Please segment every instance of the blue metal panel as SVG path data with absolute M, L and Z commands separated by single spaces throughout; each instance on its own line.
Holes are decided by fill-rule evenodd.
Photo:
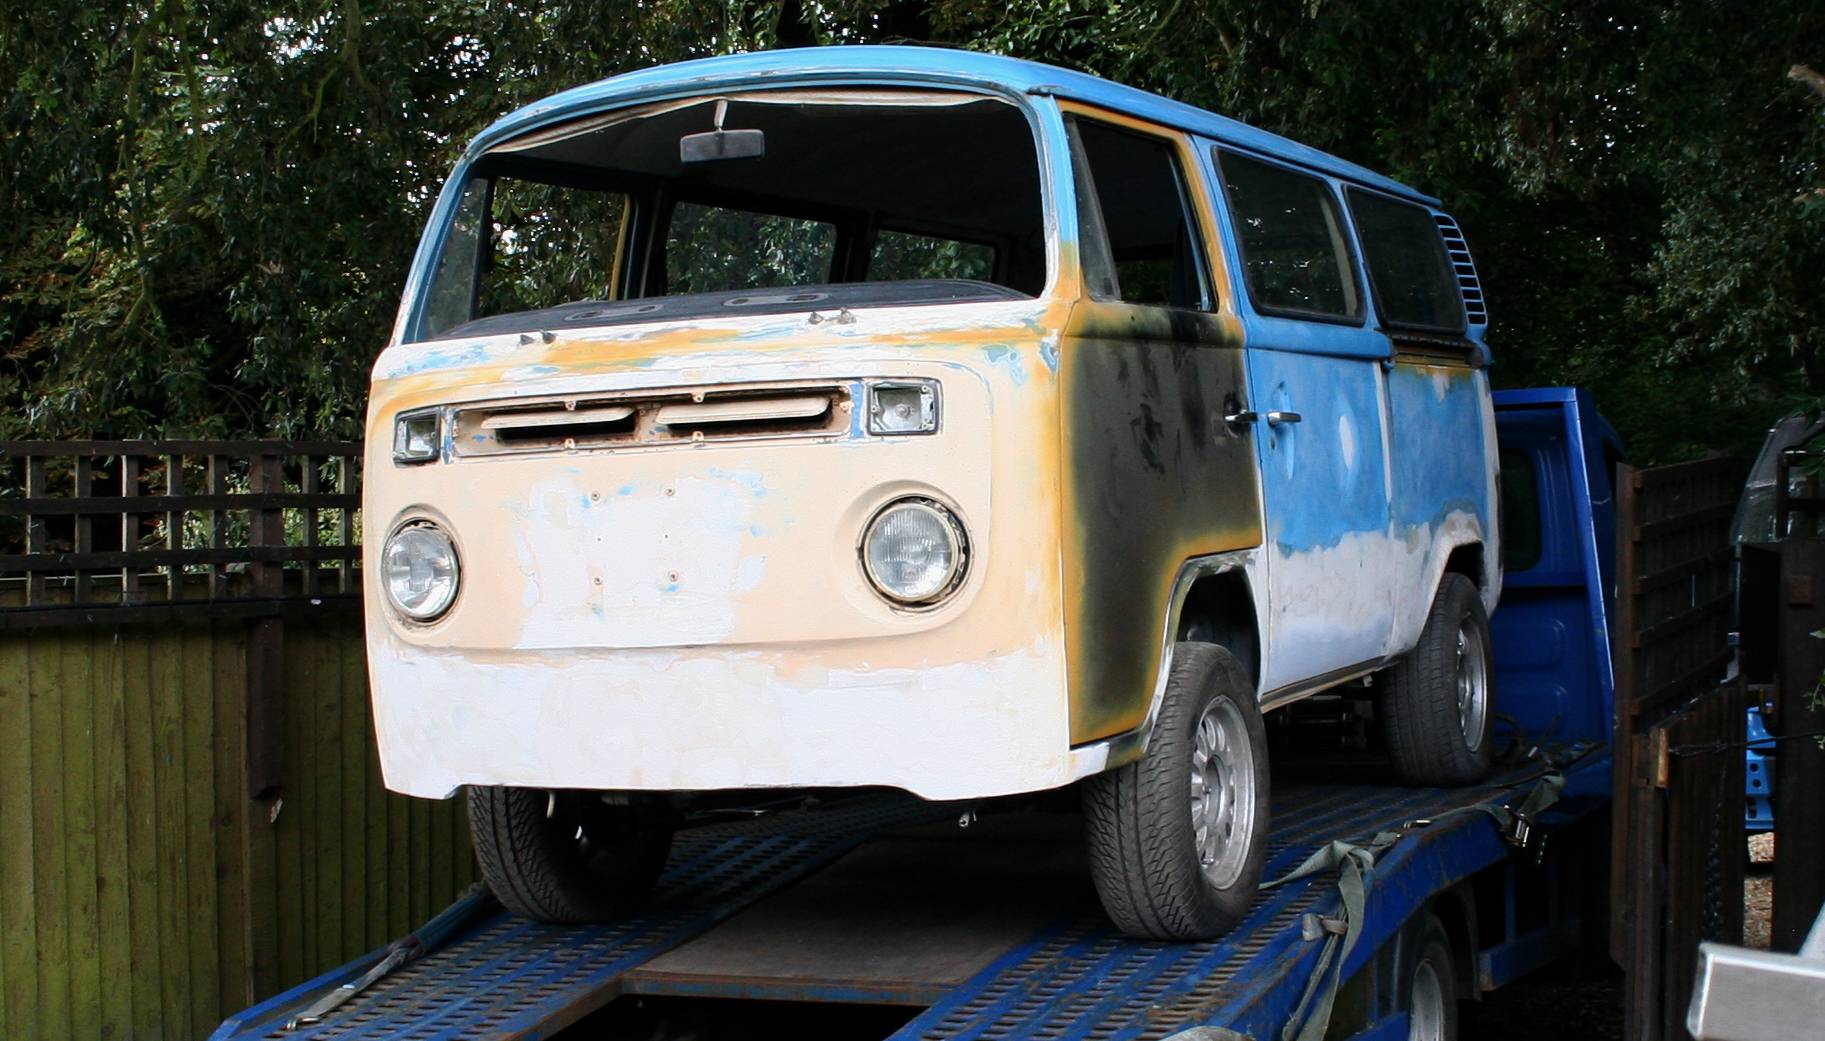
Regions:
M 1614 571 L 1614 497 L 1605 459 L 1621 454 L 1613 433 L 1581 392 L 1561 387 L 1494 393 L 1498 438 L 1503 452 L 1520 454 L 1534 469 L 1539 496 L 1541 555 L 1533 567 L 1504 575 L 1503 600 L 1491 624 L 1498 670 L 1499 711 L 1517 720 L 1530 738 L 1607 742 L 1614 705 L 1608 629 Z
M 1750 708 L 1747 712 L 1747 740 L 1745 771 L 1745 829 L 1752 834 L 1770 832 L 1774 827 L 1772 800 L 1775 741 L 1767 729 L 1762 714 L 1758 708 Z

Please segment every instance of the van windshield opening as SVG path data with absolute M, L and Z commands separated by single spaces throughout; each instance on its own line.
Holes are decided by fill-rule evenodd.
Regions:
M 1040 172 L 1032 129 L 1023 113 L 1006 101 L 962 92 L 860 90 L 774 91 L 704 97 L 604 115 L 531 133 L 497 147 L 475 164 L 458 200 L 422 309 L 422 339 L 668 320 L 866 307 L 1017 299 L 1038 295 L 1047 278 Z

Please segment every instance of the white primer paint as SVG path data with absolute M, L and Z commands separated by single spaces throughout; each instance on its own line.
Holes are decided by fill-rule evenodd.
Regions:
M 599 655 L 513 652 L 488 659 L 403 644 L 381 624 L 370 623 L 376 725 L 390 737 L 380 750 L 387 787 L 422 797 L 448 797 L 462 783 L 670 791 L 740 788 L 887 785 L 933 799 L 982 797 L 1055 788 L 1102 769 L 1107 749 L 1070 750 L 1061 645 L 1049 640 L 969 663 L 879 669 L 835 651 L 794 657 L 759 651 L 647 649 Z

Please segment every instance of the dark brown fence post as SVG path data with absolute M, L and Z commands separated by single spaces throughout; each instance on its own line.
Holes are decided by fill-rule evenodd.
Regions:
M 253 619 L 248 632 L 246 668 L 247 687 L 246 714 L 248 788 L 250 798 L 263 799 L 275 796 L 282 785 L 283 711 L 283 618 L 278 613 Z M 250 545 L 257 549 L 276 546 L 281 554 L 286 543 L 283 508 L 266 505 L 250 511 Z M 264 452 L 251 458 L 250 490 L 258 496 L 284 492 L 282 457 Z M 284 592 L 283 563 L 276 553 L 272 558 L 258 557 L 251 566 L 256 597 L 277 601 Z M 314 569 L 314 560 L 305 565 Z

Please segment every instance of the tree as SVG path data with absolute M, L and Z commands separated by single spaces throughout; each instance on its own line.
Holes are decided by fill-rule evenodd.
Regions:
M 0 436 L 359 433 L 368 363 L 389 331 L 403 276 L 429 203 L 462 144 L 492 118 L 545 93 L 628 69 L 712 53 L 808 43 L 918 42 L 992 50 L 1083 69 L 1224 112 L 1389 173 L 1442 197 L 1467 229 L 1491 299 L 1498 382 L 1592 384 L 1642 461 L 1744 448 L 1779 410 L 1825 395 L 1820 286 L 1825 283 L 1825 108 L 1786 69 L 1825 53 L 1825 10 L 1799 0 L 1772 0 L 1750 10 L 1714 2 L 1480 0 L 1251 2 L 896 0 L 634 0 L 609 15 L 595 5 L 439 0 L 426 4 L 179 0 L 74 4 L 0 12 L 0 64 L 15 71 L 0 117 L 0 289 Z

